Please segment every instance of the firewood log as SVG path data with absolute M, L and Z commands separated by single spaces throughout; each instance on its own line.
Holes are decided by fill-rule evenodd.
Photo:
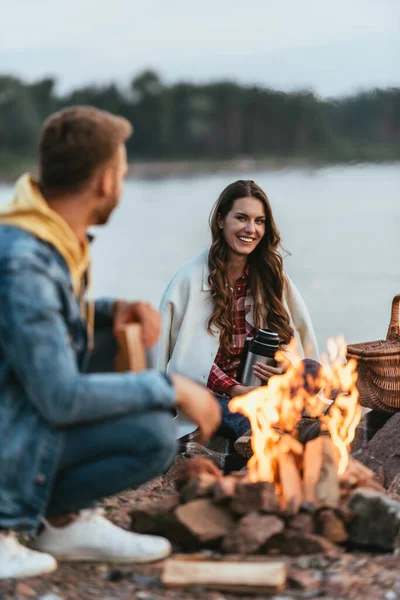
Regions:
M 280 451 L 278 456 L 279 474 L 281 489 L 281 508 L 285 509 L 289 504 L 294 514 L 297 513 L 303 500 L 302 485 L 300 474 L 297 467 L 295 457 L 293 453 Z
M 164 585 L 168 587 L 176 587 L 199 586 L 210 589 L 242 593 L 274 593 L 282 590 L 286 584 L 287 570 L 284 562 L 242 562 L 182 561 L 171 559 L 166 561 L 161 579 Z
M 132 323 L 127 325 L 126 325 L 117 332 L 117 340 L 119 349 L 115 361 L 115 366 L 116 370 L 121 372 L 128 371 L 140 372 L 146 369 L 146 355 L 142 340 L 142 329 L 140 324 L 136 323 Z
M 323 454 L 323 440 L 322 436 L 320 436 L 307 442 L 304 450 L 303 463 L 303 496 L 304 502 L 315 504 L 317 499 L 316 494 L 316 487 L 319 480 L 322 466 Z

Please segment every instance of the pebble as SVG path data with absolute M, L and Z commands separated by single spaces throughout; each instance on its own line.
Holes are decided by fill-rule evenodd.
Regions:
M 108 573 L 107 578 L 110 582 L 117 582 L 123 579 L 124 575 L 124 574 L 121 570 L 117 569 L 113 569 Z
M 140 591 L 136 593 L 136 598 L 139 600 L 152 600 L 153 598 L 153 596 L 149 593 L 144 591 Z
M 29 597 L 36 596 L 36 593 L 34 589 L 28 585 L 24 583 L 17 583 L 15 591 L 16 596 L 18 597 L 25 598 Z
M 384 595 L 385 600 L 396 600 L 398 599 L 398 595 L 393 591 L 389 591 L 385 593 L 385 597 Z
M 39 597 L 38 600 L 63 600 L 63 598 L 62 597 L 55 594 L 49 593 L 50 594 L 46 594 Z
M 153 587 L 158 586 L 160 585 L 160 581 L 158 577 L 154 576 L 150 576 L 139 573 L 133 573 L 132 577 L 132 581 L 135 583 L 139 586 L 148 587 Z

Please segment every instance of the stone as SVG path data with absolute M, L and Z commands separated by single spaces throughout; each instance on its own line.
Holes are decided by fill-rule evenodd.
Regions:
M 349 541 L 357 545 L 376 548 L 387 551 L 391 551 L 395 549 L 397 545 L 397 540 L 400 535 L 400 503 L 392 498 L 377 491 L 364 488 L 359 488 L 350 497 L 348 507 L 356 513 L 354 520 L 348 525 Z
M 238 480 L 238 478 L 231 475 L 229 475 L 217 480 L 213 488 L 213 498 L 216 503 L 221 504 L 228 504 L 233 498 Z
M 200 458 L 209 461 L 216 466 L 217 470 L 224 469 L 226 458 L 226 454 L 221 452 L 216 452 L 211 450 L 199 443 L 194 441 L 191 441 L 186 444 L 185 456 L 191 459 L 196 459 Z
M 204 472 L 195 477 L 193 477 L 181 488 L 180 493 L 180 498 L 182 503 L 185 503 L 197 498 L 206 497 L 212 495 L 214 485 L 218 480 L 216 476 L 210 473 Z
M 317 512 L 316 517 L 317 533 L 325 537 L 334 543 L 340 544 L 346 542 L 349 536 L 342 519 L 331 509 L 323 509 Z
M 200 543 L 210 543 L 218 541 L 230 532 L 234 527 L 236 522 L 229 512 L 218 506 L 208 499 L 197 499 L 178 507 L 175 511 L 175 520 L 184 528 Z
M 288 572 L 288 583 L 290 587 L 297 590 L 316 591 L 320 590 L 322 579 L 322 574 L 318 571 L 307 569 L 309 570 L 292 569 Z
M 270 538 L 284 530 L 284 522 L 276 516 L 268 515 L 255 512 L 248 514 L 241 519 L 233 531 L 224 538 L 220 548 L 227 554 L 253 554 L 260 550 Z
M 330 555 L 335 554 L 339 552 L 339 548 L 327 539 L 321 536 L 314 534 L 303 534 L 296 531 L 286 530 L 272 538 L 267 543 L 265 549 L 268 553 L 277 553 L 286 554 L 290 556 L 299 556 L 305 554 L 316 554 L 320 553 Z
M 22 598 L 36 597 L 36 593 L 34 589 L 30 586 L 25 583 L 21 582 L 16 583 L 15 592 L 16 597 L 23 599 Z
M 383 469 L 384 479 L 384 485 L 387 489 L 391 484 L 393 480 L 400 472 L 400 438 L 399 434 L 400 422 L 400 412 L 393 415 L 380 430 L 376 433 L 372 439 L 361 452 L 357 453 L 357 458 L 375 472 L 379 472 L 379 468 Z
M 388 489 L 388 493 L 400 496 L 400 471 L 392 480 L 392 481 Z
M 238 481 L 231 504 L 231 510 L 238 515 L 244 515 L 253 512 L 263 512 L 271 514 L 278 513 L 280 509 L 279 500 L 275 492 L 274 484 L 262 481 L 258 482 L 244 482 Z
M 172 515 L 173 511 L 179 503 L 180 499 L 179 494 L 171 494 L 155 501 L 143 501 L 136 504 L 132 509 L 130 513 L 131 521 L 131 530 L 143 534 L 164 534 L 165 528 L 164 526 L 168 516 Z
M 314 522 L 313 515 L 309 513 L 304 512 L 300 512 L 288 521 L 288 527 L 293 530 L 306 534 L 312 534 L 314 531 Z
M 197 456 L 186 460 L 183 464 L 182 462 L 180 466 L 176 471 L 175 476 L 175 484 L 178 489 L 180 489 L 193 478 L 197 477 L 202 474 L 212 475 L 216 478 L 222 477 L 222 472 L 210 459 L 204 456 Z

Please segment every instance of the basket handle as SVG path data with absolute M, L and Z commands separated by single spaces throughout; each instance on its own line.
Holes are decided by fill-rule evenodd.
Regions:
M 399 311 L 400 294 L 395 296 L 392 302 L 391 318 L 386 338 L 388 340 L 395 339 L 400 337 Z

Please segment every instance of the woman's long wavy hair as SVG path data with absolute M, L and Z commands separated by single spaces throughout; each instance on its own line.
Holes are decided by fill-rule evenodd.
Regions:
M 218 220 L 223 220 L 231 210 L 236 199 L 248 197 L 255 197 L 263 203 L 265 214 L 265 234 L 255 249 L 248 257 L 250 289 L 254 302 L 253 310 L 254 324 L 256 328 L 268 328 L 278 333 L 282 346 L 287 345 L 294 333 L 289 320 L 289 316 L 283 304 L 283 294 L 285 283 L 282 257 L 279 251 L 280 245 L 280 235 L 274 219 L 269 201 L 265 193 L 253 180 L 239 180 L 227 186 L 222 192 L 212 210 L 209 221 L 212 237 L 212 242 L 208 258 L 210 274 L 208 280 L 211 290 L 211 296 L 214 301 L 214 310 L 208 322 L 208 331 L 215 334 L 216 327 L 220 332 L 220 344 L 226 357 L 232 356 L 233 325 L 232 320 L 232 293 L 228 284 L 228 266 L 229 248 L 225 240 L 224 235 L 218 224 Z

